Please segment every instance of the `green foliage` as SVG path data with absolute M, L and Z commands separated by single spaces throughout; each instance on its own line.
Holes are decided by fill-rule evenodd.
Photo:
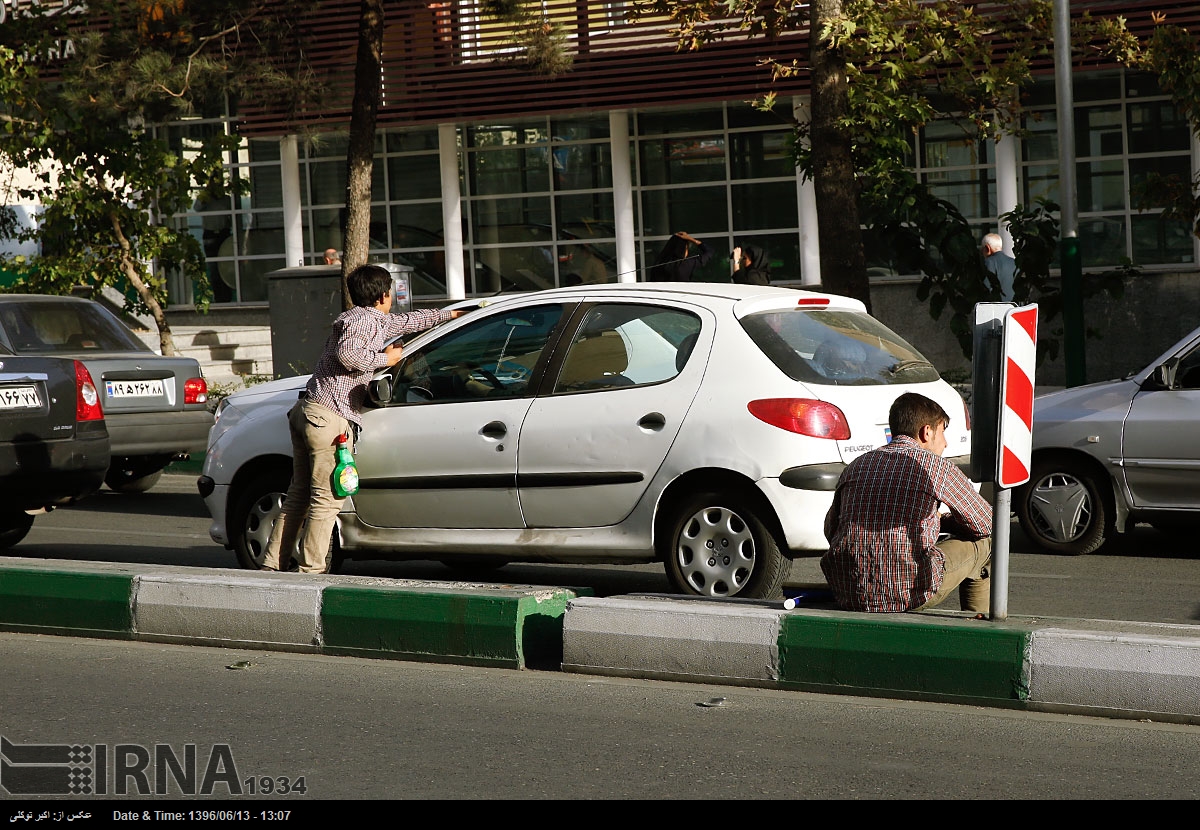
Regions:
M 198 198 L 216 199 L 231 193 L 224 164 L 239 142 L 219 129 L 172 147 L 154 125 L 207 112 L 229 97 L 291 94 L 282 100 L 305 101 L 312 82 L 303 59 L 290 64 L 297 51 L 296 23 L 308 1 L 276 3 L 217 0 L 196 5 L 177 0 L 90 0 L 82 14 L 13 15 L 0 33 L 0 162 L 36 174 L 19 192 L 20 197 L 41 204 L 40 226 L 20 235 L 41 241 L 42 257 L 0 264 L 19 276 L 13 290 L 64 293 L 82 285 L 96 290 L 112 285 L 130 299 L 133 310 L 152 313 L 165 332 L 166 273 L 180 273 L 193 282 L 198 305 L 204 308 L 211 297 L 198 239 L 172 218 L 187 212 Z M 73 43 L 72 57 L 50 61 L 51 44 Z M 90 20 L 109 20 L 108 27 L 90 27 Z
M 509 40 L 516 49 L 517 60 L 522 63 L 532 72 L 552 78 L 569 71 L 574 63 L 567 49 L 567 33 L 561 25 L 552 21 L 541 8 L 541 4 L 532 4 L 518 0 L 483 0 L 481 6 L 486 15 L 507 25 L 509 29 Z

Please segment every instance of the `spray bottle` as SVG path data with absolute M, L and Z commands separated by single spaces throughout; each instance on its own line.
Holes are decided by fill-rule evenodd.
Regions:
M 348 436 L 344 433 L 335 438 L 336 452 L 336 464 L 332 474 L 332 488 L 336 498 L 343 499 L 357 493 L 359 489 L 359 474 L 352 454 L 347 444 Z

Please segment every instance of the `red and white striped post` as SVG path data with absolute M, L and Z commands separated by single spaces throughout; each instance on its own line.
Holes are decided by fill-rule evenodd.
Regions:
M 999 397 L 997 410 L 996 453 L 994 489 L 991 583 L 991 620 L 1007 619 L 1008 575 L 1011 504 L 1011 489 L 1024 483 L 1030 479 L 1035 379 L 1038 306 L 1034 304 L 1008 310 L 1004 313 L 1001 336 Z

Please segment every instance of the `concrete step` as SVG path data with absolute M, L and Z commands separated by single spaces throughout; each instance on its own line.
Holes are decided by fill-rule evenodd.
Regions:
M 172 333 L 176 348 L 180 354 L 197 360 L 210 387 L 220 387 L 227 390 L 244 388 L 247 378 L 273 377 L 271 334 L 269 326 L 249 326 L 227 325 L 223 326 L 172 326 Z M 158 352 L 160 347 L 158 333 L 154 330 L 138 332 L 139 337 L 151 348 Z

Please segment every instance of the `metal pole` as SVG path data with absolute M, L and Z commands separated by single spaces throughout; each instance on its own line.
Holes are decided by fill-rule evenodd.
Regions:
M 1059 147 L 1060 185 L 1060 271 L 1063 295 L 1064 348 L 1066 384 L 1069 388 L 1086 382 L 1082 288 L 1082 265 L 1078 242 L 1078 225 L 1075 180 L 1075 142 L 1073 112 L 1073 95 L 1070 54 L 1071 50 L 1069 0 L 1054 0 L 1054 54 Z
M 993 510 L 993 532 L 992 537 L 990 615 L 992 621 L 1004 621 L 1008 615 L 1008 597 L 1011 497 L 1011 489 L 996 487 L 994 491 Z

